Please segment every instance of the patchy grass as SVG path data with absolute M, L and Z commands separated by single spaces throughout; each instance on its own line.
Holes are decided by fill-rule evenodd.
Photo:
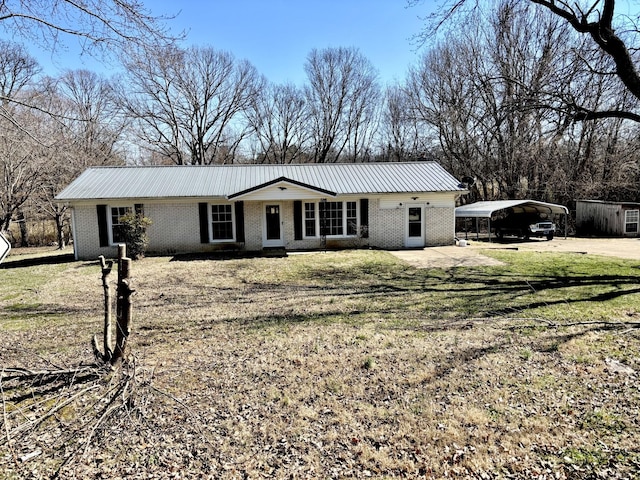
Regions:
M 114 388 L 109 378 L 21 438 L 10 433 L 40 406 L 34 405 L 36 382 L 14 386 L 4 381 L 4 434 L 0 446 L 0 478 L 26 477 L 47 478 L 58 469 L 63 478 L 107 477 L 318 478 L 372 477 L 377 478 L 468 476 L 474 478 L 628 478 L 638 474 L 640 466 L 638 411 L 640 396 L 636 375 L 611 372 L 605 358 L 640 371 L 639 332 L 630 325 L 640 320 L 639 262 L 581 255 L 488 251 L 505 266 L 423 270 L 410 267 L 382 251 L 352 251 L 276 258 L 178 261 L 170 258 L 148 258 L 135 263 L 135 324 L 130 346 L 138 394 L 117 417 L 98 425 L 90 439 L 82 425 L 99 416 L 102 395 Z M 77 365 L 91 360 L 89 341 L 102 325 L 100 272 L 97 263 L 73 263 L 5 269 L 0 287 L 1 365 L 34 369 Z M 78 379 L 63 382 L 47 400 L 60 403 L 60 394 Z M 12 460 L 38 448 L 43 454 L 25 463 Z

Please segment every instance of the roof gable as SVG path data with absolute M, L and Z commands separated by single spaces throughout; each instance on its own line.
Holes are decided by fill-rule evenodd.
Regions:
M 274 190 L 279 190 L 284 193 L 287 190 L 294 188 L 296 198 L 318 198 L 324 196 L 330 196 L 335 197 L 337 193 L 311 185 L 308 185 L 301 182 L 289 179 L 285 177 L 280 178 L 267 182 L 261 185 L 257 185 L 246 190 L 228 195 L 227 199 L 238 199 L 250 197 L 260 197 L 259 193 L 263 193 L 270 197 L 269 193 Z M 304 192 L 300 194 L 301 189 Z

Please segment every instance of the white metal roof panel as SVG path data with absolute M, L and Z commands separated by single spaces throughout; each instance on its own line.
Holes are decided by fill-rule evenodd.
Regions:
M 568 214 L 568 208 L 562 205 L 530 200 L 501 200 L 499 201 L 483 201 L 458 207 L 455 210 L 455 216 L 459 218 L 490 218 L 494 212 L 509 208 L 513 208 L 515 210 L 530 211 L 559 214 Z
M 411 192 L 465 192 L 459 182 L 436 162 L 408 162 L 404 163 L 327 164 L 279 165 L 236 165 L 180 166 L 108 167 L 94 167 L 86 170 L 56 197 L 58 201 L 74 201 L 98 199 L 225 197 L 267 184 L 280 178 L 284 178 L 315 188 L 343 194 L 400 193 Z

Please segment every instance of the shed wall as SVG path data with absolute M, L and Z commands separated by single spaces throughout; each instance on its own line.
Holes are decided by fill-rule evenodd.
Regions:
M 640 206 L 631 204 L 608 202 L 577 201 L 576 210 L 576 230 L 579 235 L 594 235 L 617 236 L 636 237 L 640 235 L 636 232 L 632 233 L 625 233 L 625 212 L 629 210 L 638 210 Z

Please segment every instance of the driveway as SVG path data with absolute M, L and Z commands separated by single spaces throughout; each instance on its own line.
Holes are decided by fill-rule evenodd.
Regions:
M 495 241 L 491 242 L 484 240 L 468 240 L 466 247 L 453 246 L 429 247 L 418 250 L 406 250 L 392 251 L 391 253 L 411 265 L 420 268 L 447 268 L 459 266 L 498 265 L 503 263 L 481 253 L 485 249 L 500 249 L 524 251 L 555 252 L 575 253 L 608 256 L 636 260 L 640 260 L 640 238 L 608 238 L 604 239 L 584 238 L 556 238 L 551 241 L 534 239 L 528 240 L 510 239 L 499 242 Z

